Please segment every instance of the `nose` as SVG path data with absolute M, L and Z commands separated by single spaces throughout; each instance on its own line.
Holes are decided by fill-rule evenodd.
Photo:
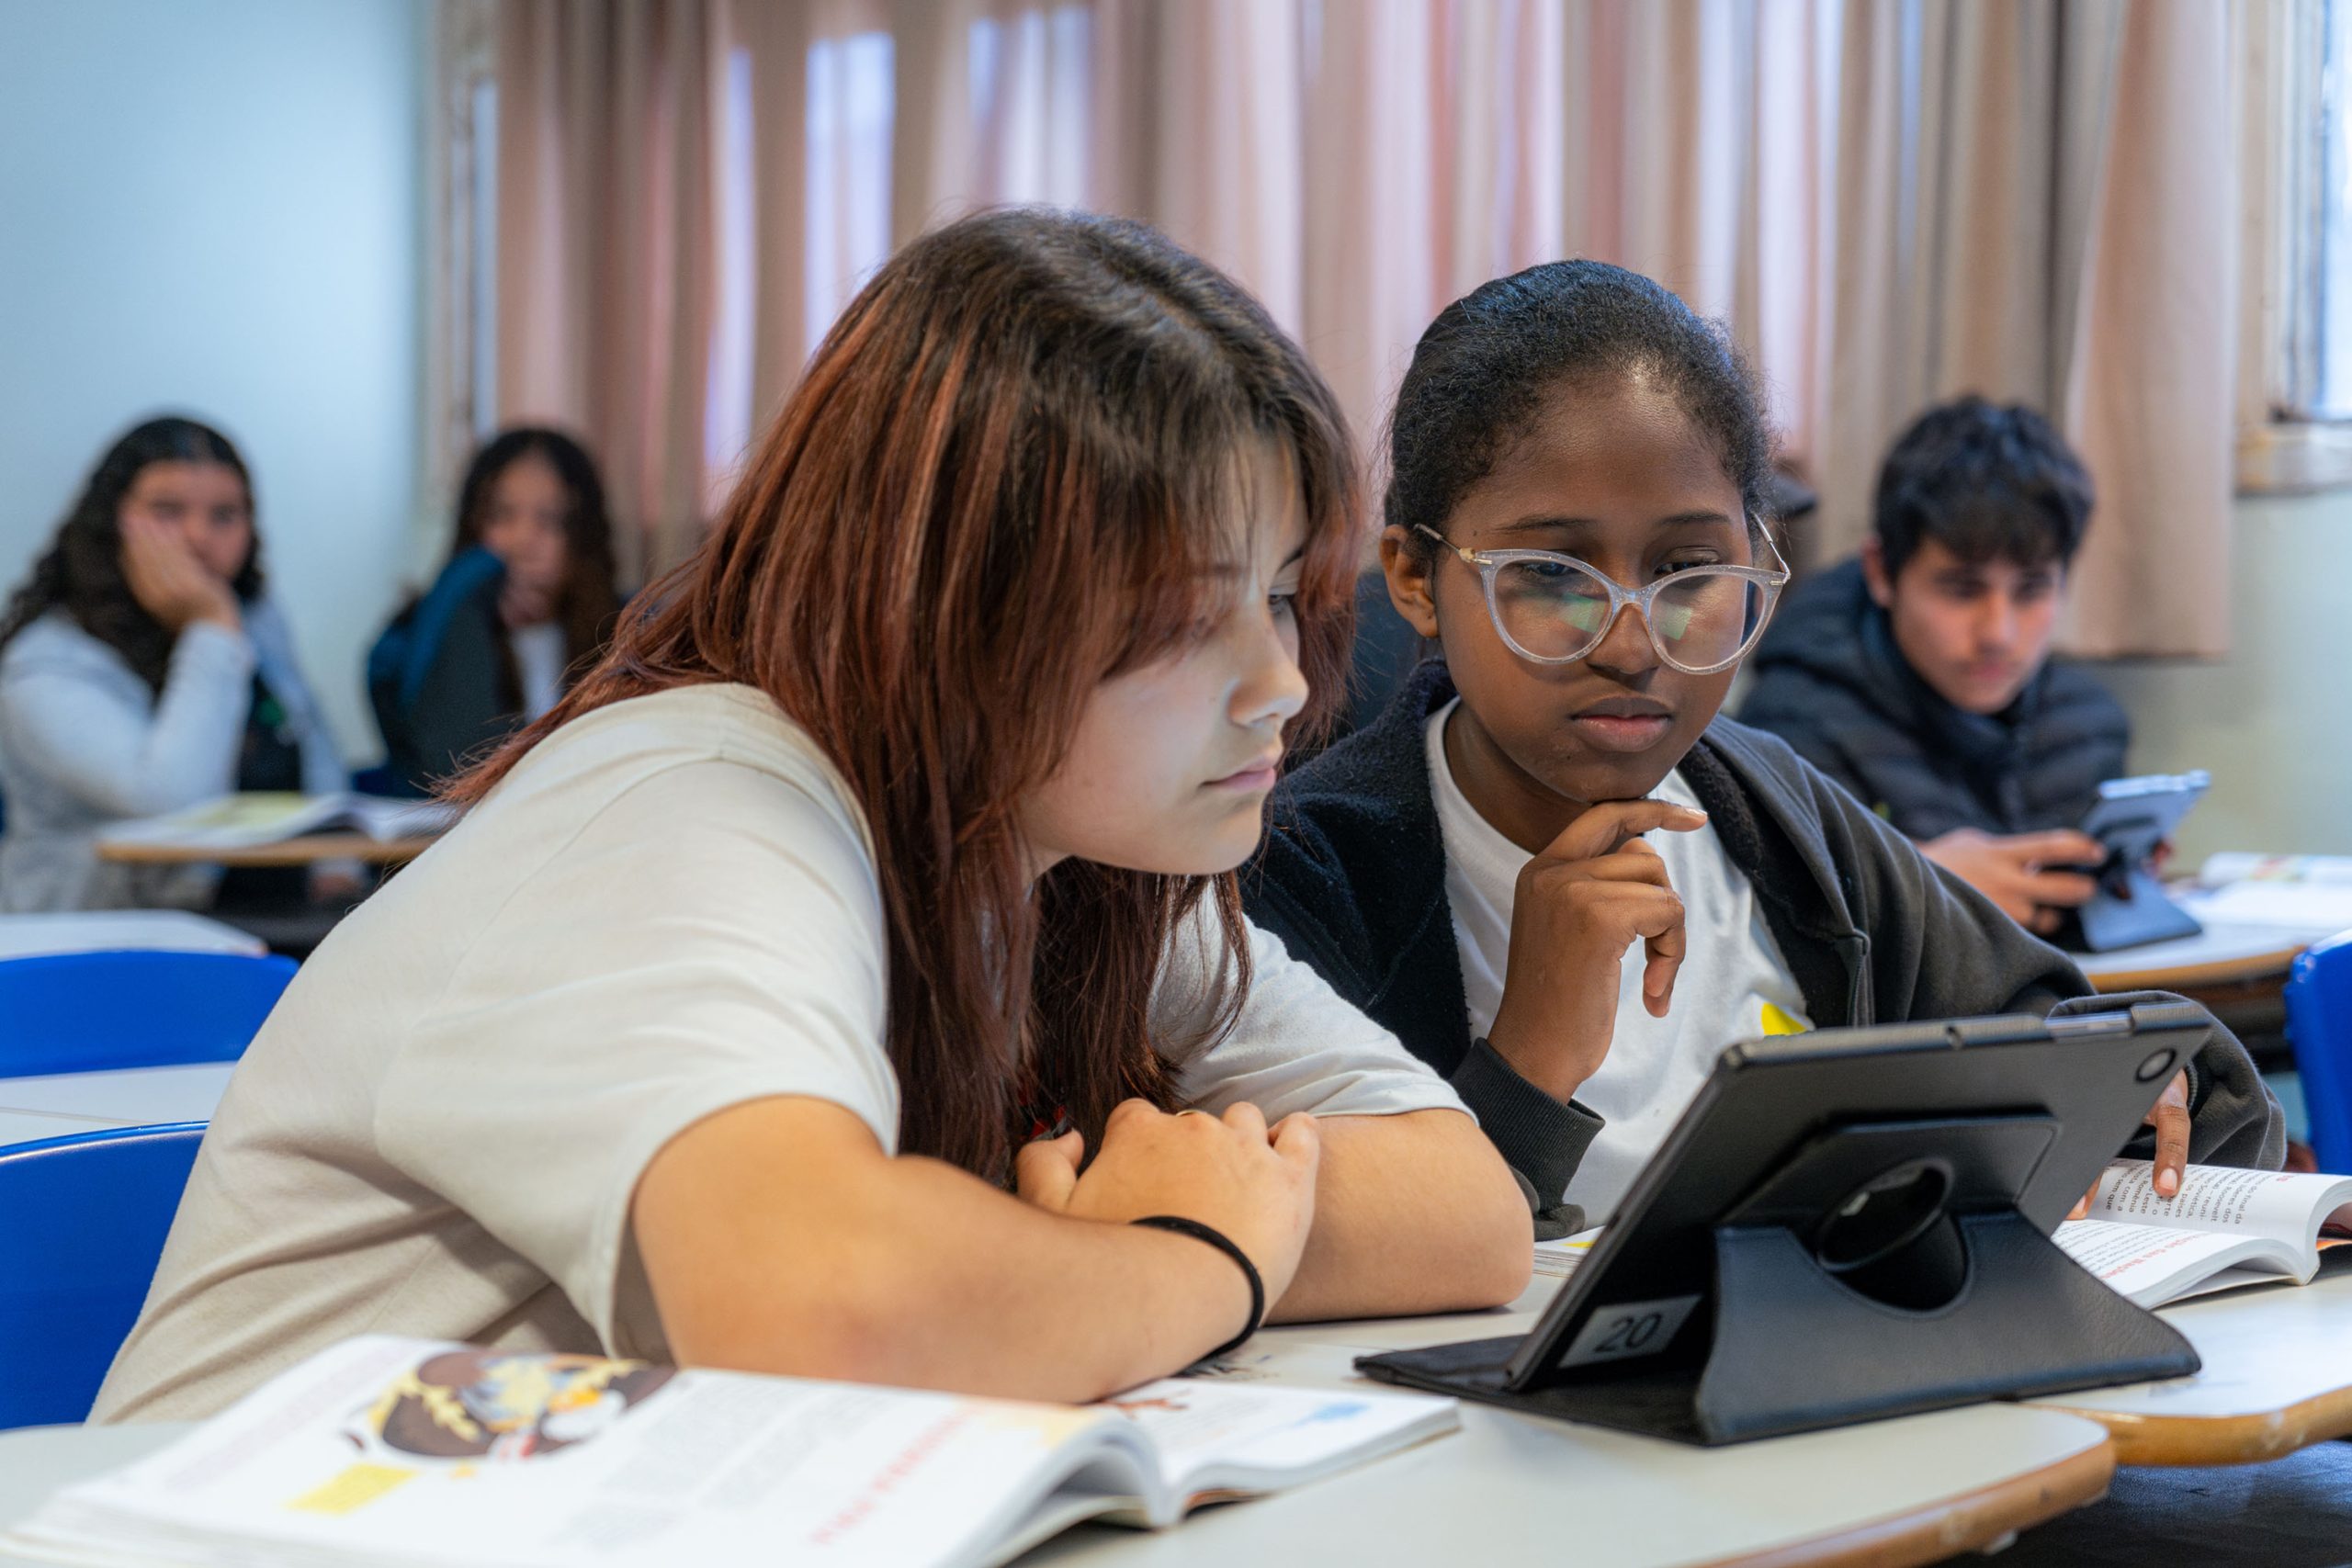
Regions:
M 1622 607 L 1605 634 L 1586 658 L 1589 666 L 1622 675 L 1641 675 L 1657 667 L 1659 662 L 1657 648 L 1640 611 L 1631 604 Z
M 1248 640 L 1248 648 L 1234 687 L 1229 708 L 1234 722 L 1245 728 L 1268 726 L 1278 728 L 1303 711 L 1310 690 L 1291 642 L 1274 624 L 1271 615 L 1261 614 L 1250 618 L 1257 630 Z
M 1989 653 L 2006 652 L 2017 640 L 2019 619 L 2018 609 L 2006 594 L 1989 594 L 1987 604 L 1978 621 L 1978 640 L 1980 648 Z

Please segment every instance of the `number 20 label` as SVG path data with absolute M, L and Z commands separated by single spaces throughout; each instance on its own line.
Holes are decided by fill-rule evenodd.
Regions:
M 1606 1304 L 1593 1309 L 1565 1356 L 1555 1364 L 1565 1367 L 1655 1355 L 1666 1348 L 1702 1297 L 1690 1295 L 1648 1302 Z

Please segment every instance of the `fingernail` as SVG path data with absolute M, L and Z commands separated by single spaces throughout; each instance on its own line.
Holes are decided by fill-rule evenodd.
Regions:
M 2179 1176 L 2172 1169 L 2165 1169 L 2158 1174 L 2155 1180 L 2156 1189 L 2161 1195 L 2170 1197 L 2176 1194 L 2180 1183 Z

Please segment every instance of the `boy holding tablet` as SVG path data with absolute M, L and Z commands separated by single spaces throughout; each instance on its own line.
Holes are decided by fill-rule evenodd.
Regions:
M 1880 473 L 1872 529 L 1858 558 L 1816 575 L 1792 594 L 1752 657 L 1757 680 L 1740 717 L 1775 734 L 2021 923 L 2046 935 L 2094 893 L 2093 880 L 2068 867 L 2098 864 L 2105 852 L 2076 829 L 2102 781 L 2122 774 L 2130 727 L 2123 710 L 2089 673 L 2048 657 L 2069 569 L 2094 504 L 2091 478 L 2058 432 L 2034 411 L 1968 396 L 1927 411 L 1894 445 Z

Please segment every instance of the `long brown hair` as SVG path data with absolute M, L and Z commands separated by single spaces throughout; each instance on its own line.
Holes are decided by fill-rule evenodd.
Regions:
M 1065 1107 L 1096 1147 L 1109 1110 L 1128 1095 L 1170 1106 L 1176 1089 L 1147 1030 L 1147 1009 L 1170 938 L 1212 887 L 1226 942 L 1211 1029 L 1229 1029 L 1249 979 L 1235 879 L 1156 875 L 1069 859 L 1028 887 L 1016 810 L 1066 754 L 1090 695 L 1105 678 L 1179 649 L 1224 609 L 1243 468 L 1269 447 L 1284 458 L 1307 519 L 1305 567 L 1296 606 L 1311 733 L 1341 695 L 1359 520 L 1355 464 L 1339 406 L 1301 353 L 1238 286 L 1145 226 L 1100 217 L 1000 209 L 920 237 L 887 264 L 839 319 L 764 436 L 707 541 L 626 614 L 610 650 L 558 706 L 451 788 L 459 802 L 476 801 L 554 728 L 605 704 L 697 682 L 743 682 L 766 693 L 816 740 L 849 781 L 874 838 L 888 942 L 888 1048 L 904 1096 L 900 1146 L 1001 1180 L 1024 1101 Z
M 132 592 L 122 561 L 121 507 L 148 466 L 162 462 L 219 465 L 234 473 L 245 491 L 249 519 L 257 512 L 250 472 L 234 445 L 220 431 L 191 418 L 174 415 L 147 420 L 121 435 L 100 458 L 48 548 L 0 613 L 0 647 L 54 608 L 63 608 L 82 629 L 115 649 L 154 694 L 161 694 L 177 635 L 156 619 Z M 242 604 L 254 604 L 265 589 L 257 519 L 252 543 L 230 585 Z
M 600 478 L 593 459 L 580 444 L 560 431 L 544 426 L 514 426 L 501 432 L 478 450 L 460 486 L 451 558 L 481 545 L 498 479 L 515 462 L 534 455 L 549 464 L 568 494 L 563 527 L 566 544 L 565 575 L 552 607 L 565 640 L 565 679 L 575 679 L 604 649 L 616 624 L 621 604 L 612 530 Z M 510 644 L 498 638 L 500 701 L 507 712 L 520 712 L 526 700 Z

